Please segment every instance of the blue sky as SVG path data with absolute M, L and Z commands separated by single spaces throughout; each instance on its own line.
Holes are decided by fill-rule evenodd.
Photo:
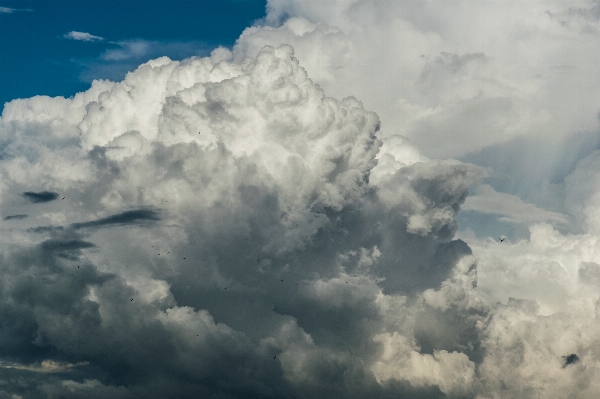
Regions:
M 0 25 L 0 105 L 15 98 L 25 98 L 37 95 L 62 96 L 68 97 L 89 87 L 91 80 L 101 78 L 120 80 L 128 70 L 132 70 L 146 60 L 164 55 L 179 59 L 195 55 L 206 55 L 218 45 L 231 46 L 243 30 L 265 14 L 265 0 L 173 1 L 149 0 L 113 1 L 64 1 L 7 0 L 0 2 Z M 105 39 L 93 41 L 72 40 L 63 36 L 71 31 L 84 32 Z M 118 60 L 102 57 L 106 52 L 124 49 L 126 54 Z M 144 50 L 134 55 L 127 52 L 134 42 Z

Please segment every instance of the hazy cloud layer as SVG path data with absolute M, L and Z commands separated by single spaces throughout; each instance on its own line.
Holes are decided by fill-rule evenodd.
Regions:
M 464 210 L 469 210 L 478 211 L 484 213 L 494 213 L 502 216 L 501 220 L 517 223 L 531 224 L 535 222 L 546 221 L 550 221 L 563 224 L 567 223 L 568 219 L 565 215 L 555 212 L 548 211 L 537 207 L 532 204 L 524 202 L 518 196 L 498 192 L 488 185 L 482 185 L 478 189 L 475 195 L 468 197 L 463 207 Z

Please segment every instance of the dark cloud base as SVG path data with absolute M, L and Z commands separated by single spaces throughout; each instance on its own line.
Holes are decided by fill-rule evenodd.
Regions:
M 50 202 L 55 200 L 58 198 L 59 194 L 55 192 L 43 191 L 41 192 L 25 192 L 22 194 L 25 198 L 34 203 L 41 203 Z
M 25 218 L 29 215 L 23 214 L 18 214 L 14 215 L 10 215 L 3 218 L 3 220 L 7 221 L 8 220 L 20 220 Z

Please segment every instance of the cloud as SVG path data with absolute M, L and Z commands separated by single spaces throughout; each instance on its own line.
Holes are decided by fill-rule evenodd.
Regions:
M 457 266 L 471 252 L 464 242 L 452 239 L 457 227 L 454 219 L 469 190 L 486 174 L 481 168 L 456 161 L 429 161 L 400 136 L 383 143 L 376 138 L 380 119 L 354 98 L 328 98 L 300 66 L 290 46 L 268 47 L 241 65 L 231 61 L 231 53 L 221 48 L 210 57 L 173 61 L 165 57 L 145 63 L 120 82 L 96 81 L 88 91 L 69 99 L 37 97 L 7 103 L 0 124 L 9 155 L 3 159 L 3 214 L 15 214 L 20 205 L 10 197 L 27 183 L 56 187 L 66 199 L 15 221 L 2 245 L 5 292 L 0 312 L 15 321 L 0 339 L 0 352 L 18 364 L 39 364 L 46 359 L 67 364 L 90 363 L 73 371 L 78 377 L 45 380 L 46 391 L 65 396 L 77 392 L 120 392 L 138 396 L 195 397 L 225 392 L 229 396 L 293 397 L 439 397 L 472 390 L 471 385 L 458 385 L 420 373 L 399 375 L 383 370 L 394 363 L 392 358 L 375 367 L 389 331 L 399 331 L 424 362 L 440 362 L 440 373 L 459 362 L 472 371 L 477 350 L 468 348 L 467 340 L 478 335 L 474 322 L 458 328 L 452 320 L 468 306 L 449 293 L 467 289 L 460 276 L 474 270 Z M 427 320 L 438 311 L 446 326 L 457 331 L 452 340 L 438 340 Z M 425 291 L 448 305 L 441 310 L 421 303 Z M 30 131 L 44 131 L 43 141 Z M 35 385 L 37 376 L 22 376 Z M 419 354 L 426 341 L 428 353 Z M 416 319 L 402 321 L 408 313 Z
M 21 11 L 32 11 L 34 10 L 28 9 L 18 9 L 6 7 L 0 7 L 0 13 L 5 13 L 9 14 Z
M 98 227 L 114 225 L 134 225 L 143 223 L 147 221 L 160 221 L 159 212 L 148 209 L 139 209 L 137 210 L 126 211 L 115 215 L 109 216 L 101 219 L 88 222 L 75 223 L 71 226 L 76 229 Z
M 99 36 L 91 35 L 90 33 L 84 32 L 72 31 L 62 36 L 66 37 L 64 38 L 80 41 L 92 41 L 90 42 L 97 41 L 104 41 L 104 38 L 103 38 Z
M 526 203 L 516 196 L 504 193 L 500 193 L 496 191 L 489 185 L 483 185 L 478 188 L 477 194 L 471 196 L 466 199 L 463 209 L 485 213 L 501 215 L 503 220 L 513 223 L 520 223 L 529 224 L 537 222 L 549 221 L 561 224 L 565 224 L 568 220 L 566 215 L 541 209 L 532 204 Z
M 86 362 L 81 362 L 77 364 L 64 363 L 51 360 L 43 360 L 40 364 L 28 365 L 24 365 L 12 362 L 6 362 L 0 363 L 0 368 L 6 368 L 19 369 L 43 373 L 50 373 L 63 372 L 75 367 L 90 364 Z
M 509 40 L 487 27 L 475 42 L 472 38 L 483 24 L 507 23 L 515 58 L 533 61 L 519 42 L 552 33 L 569 43 L 593 18 L 562 13 L 559 18 L 570 18 L 571 33 L 543 12 L 540 4 L 517 5 L 499 21 L 475 18 L 495 5 L 478 5 L 460 13 L 440 3 L 330 2 L 317 7 L 307 2 L 269 1 L 266 25 L 248 28 L 232 50 L 218 48 L 209 55 L 175 61 L 165 56 L 147 61 L 118 81 L 95 80 L 88 90 L 68 99 L 39 96 L 7 103 L 0 121 L 0 139 L 6 146 L 1 162 L 0 213 L 29 216 L 3 225 L 0 243 L 0 315 L 6 327 L 0 330 L 0 358 L 33 368 L 45 361 L 77 366 L 52 374 L 18 368 L 2 368 L 7 394 L 65 397 L 164 397 L 457 398 L 598 397 L 599 386 L 598 257 L 593 184 L 597 176 L 597 153 L 581 150 L 583 139 L 556 166 L 566 180 L 552 183 L 566 190 L 562 206 L 546 207 L 524 195 L 480 184 L 507 171 L 436 157 L 502 147 L 534 127 L 554 133 L 577 120 L 539 92 L 558 90 L 546 81 L 521 79 L 528 74 L 510 63 Z M 456 217 L 463 208 L 527 220 L 528 237 L 503 241 L 461 234 Z M 18 200 L 31 187 L 52 187 L 66 199 L 32 206 Z M 144 45 L 106 54 L 107 61 L 133 62 L 150 54 Z M 499 35 L 497 51 L 475 45 Z M 576 232 L 563 231 L 566 218 L 573 217 Z M 547 73 L 571 74 L 569 67 L 559 67 Z M 554 111 L 568 119 L 554 126 Z M 535 18 L 511 21 L 516 12 Z M 553 53 L 541 41 L 539 51 Z
M 44 191 L 42 192 L 25 192 L 22 194 L 25 198 L 34 203 L 43 203 L 53 201 L 57 199 L 59 195 L 55 192 Z
M 248 27 L 241 35 L 233 49 L 234 57 L 238 61 L 255 54 L 266 44 L 276 46 L 282 43 L 293 45 L 300 63 L 326 92 L 335 97 L 357 96 L 368 109 L 376 110 L 381 120 L 380 138 L 402 135 L 427 158 L 453 158 L 494 168 L 487 183 L 497 191 L 516 196 L 522 201 L 557 214 L 570 214 L 564 203 L 564 179 L 581 159 L 597 148 L 598 111 L 600 105 L 594 98 L 594 65 L 598 60 L 588 40 L 598 32 L 597 5 L 593 1 L 561 3 L 524 2 L 508 6 L 503 3 L 462 3 L 456 7 L 437 2 L 401 3 L 390 1 L 337 1 L 322 5 L 290 0 L 269 0 L 263 26 Z M 463 227 L 479 232 L 481 218 L 463 218 Z M 581 232 L 574 222 L 562 227 Z
M 3 220 L 18 220 L 26 218 L 29 215 L 22 214 L 19 214 L 15 215 L 10 215 L 3 218 Z
M 596 383 L 598 341 L 577 338 L 596 335 L 598 295 L 591 287 L 597 287 L 598 207 L 597 101 L 593 97 L 595 53 L 585 43 L 598 35 L 598 7 L 595 2 L 551 4 L 540 2 L 481 4 L 425 2 L 416 3 L 339 1 L 320 4 L 290 0 L 269 0 L 264 25 L 246 28 L 233 49 L 235 61 L 257 53 L 263 45 L 292 44 L 303 68 L 330 94 L 342 97 L 351 93 L 381 117 L 381 130 L 377 137 L 385 143 L 392 137 L 411 144 L 396 156 L 381 149 L 369 180 L 392 198 L 403 191 L 387 177 L 388 173 L 406 173 L 421 162 L 432 165 L 431 158 L 455 157 L 487 168 L 488 184 L 475 189 L 473 196 L 457 202 L 460 208 L 483 214 L 466 222 L 469 230 L 487 215 L 497 215 L 486 229 L 494 238 L 460 233 L 474 254 L 472 282 L 477 291 L 457 289 L 458 281 L 469 282 L 444 274 L 442 282 L 431 268 L 428 283 L 439 282 L 434 288 L 417 284 L 411 272 L 402 271 L 404 279 L 417 287 L 427 305 L 415 316 L 404 308 L 400 313 L 414 321 L 411 333 L 387 332 L 376 337 L 385 350 L 373 369 L 379 381 L 401 375 L 416 384 L 434 382 L 448 394 L 460 397 L 595 397 L 600 389 Z M 421 201 L 416 194 L 408 204 L 413 204 L 411 231 L 434 233 L 435 220 L 453 220 L 456 215 L 436 208 L 432 219 L 425 218 L 430 198 Z M 512 236 L 501 244 L 494 237 L 506 228 L 506 221 L 525 231 L 522 240 Z M 388 264 L 389 247 L 378 246 L 380 263 Z M 419 256 L 403 254 L 395 258 L 418 262 Z M 575 355 L 581 360 L 565 367 L 570 355 Z M 432 182 L 441 191 L 443 178 Z M 388 233 L 394 243 L 406 242 Z M 393 275 L 393 269 L 380 274 L 387 277 Z M 458 252 L 465 259 L 466 248 Z M 451 320 L 463 320 L 459 326 Z M 462 369 L 460 376 L 451 374 Z
M 195 56 L 208 56 L 213 49 L 204 42 L 198 41 L 189 41 L 181 42 L 132 39 L 119 41 L 104 41 L 111 46 L 102 52 L 96 59 L 80 59 L 74 60 L 82 70 L 79 77 L 82 81 L 90 83 L 94 80 L 101 79 L 109 79 L 115 81 L 121 81 L 126 74 L 134 70 L 141 64 L 153 59 L 165 56 L 179 60 Z

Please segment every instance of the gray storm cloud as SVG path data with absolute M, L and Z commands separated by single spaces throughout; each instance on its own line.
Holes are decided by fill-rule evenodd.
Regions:
M 354 97 L 333 98 L 354 75 L 346 69 L 362 42 L 348 33 L 363 22 L 351 20 L 360 14 L 390 24 L 396 5 L 384 13 L 370 2 L 331 2 L 317 11 L 304 2 L 270 1 L 266 22 L 285 25 L 248 28 L 231 52 L 219 47 L 208 57 L 173 61 L 165 57 L 144 63 L 120 82 L 94 81 L 90 89 L 71 98 L 34 97 L 6 103 L 0 122 L 0 211 L 3 217 L 0 247 L 0 374 L 4 383 L 0 397 L 289 398 L 596 398 L 599 392 L 597 286 L 600 276 L 593 190 L 584 184 L 598 175 L 595 152 L 577 165 L 565 183 L 580 195 L 569 196 L 568 208 L 588 224 L 582 234 L 565 234 L 540 221 L 564 220 L 564 214 L 546 211 L 483 186 L 471 208 L 485 208 L 485 203 L 511 200 L 502 213 L 513 217 L 531 213 L 530 239 L 500 243 L 483 238 L 458 239 L 457 216 L 471 189 L 490 174 L 490 169 L 454 160 L 429 159 L 393 128 L 404 125 L 384 122 Z M 399 116 L 411 114 L 435 141 L 441 125 L 458 131 L 462 119 L 493 103 L 509 115 L 521 99 L 466 99 L 474 92 L 469 84 L 455 98 L 449 94 L 473 75 L 487 79 L 494 58 L 478 49 L 435 53 L 416 68 L 403 64 L 403 72 L 412 71 L 423 103 L 394 100 Z M 403 29 L 404 36 L 440 49 L 435 36 Z M 309 57 L 317 42 L 331 50 L 328 58 Z M 415 3 L 406 10 L 411 19 L 423 10 Z M 435 29 L 435 19 L 427 12 L 421 23 Z M 475 146 L 498 142 L 488 136 Z M 494 82 L 491 91 L 511 90 Z
M 352 97 L 341 100 L 327 97 L 300 66 L 291 46 L 266 47 L 255 57 L 233 64 L 226 49 L 215 50 L 210 58 L 193 58 L 178 62 L 163 58 L 147 62 L 120 82 L 98 81 L 71 99 L 39 97 L 7 103 L 0 123 L 5 154 L 2 159 L 2 287 L 0 344 L 1 372 L 7 381 L 4 392 L 25 397 L 328 397 L 449 397 L 473 392 L 476 364 L 481 361 L 479 324 L 488 312 L 480 303 L 460 299 L 472 295 L 476 271 L 468 245 L 452 238 L 457 228 L 455 217 L 470 188 L 485 175 L 483 169 L 456 161 L 428 161 L 403 139 L 390 139 L 380 152 L 379 118 Z M 468 374 L 465 380 L 456 380 L 457 367 Z M 452 337 L 444 337 L 439 329 L 452 329 Z

